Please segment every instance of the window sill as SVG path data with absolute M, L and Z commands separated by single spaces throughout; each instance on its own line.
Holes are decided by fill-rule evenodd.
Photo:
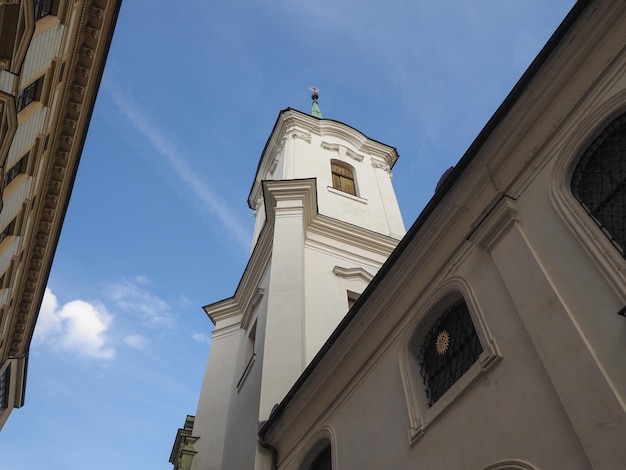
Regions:
M 236 386 L 236 387 L 239 392 L 241 388 L 245 382 L 255 362 L 256 354 L 253 354 L 248 362 L 244 371 Z
M 368 203 L 367 199 L 366 199 L 356 196 L 350 194 L 336 189 L 330 186 L 327 186 L 328 191 L 331 193 L 348 198 L 349 199 L 359 202 L 363 204 L 367 204 Z
M 483 351 L 476 362 L 468 369 L 466 373 L 455 382 L 436 402 L 421 415 L 412 420 L 415 424 L 409 427 L 409 444 L 412 446 L 423 436 L 427 427 L 431 424 L 478 378 L 483 375 L 495 364 L 502 358 L 494 349 L 488 348 L 492 351 Z
M 60 19 L 56 15 L 50 14 L 43 17 L 36 22 L 35 27 L 35 35 L 41 34 L 41 33 L 50 28 L 59 24 L 60 24 Z
M 36 100 L 38 101 L 33 101 L 26 106 L 18 112 L 18 125 L 22 125 L 24 123 L 39 111 L 43 106 L 43 102 Z

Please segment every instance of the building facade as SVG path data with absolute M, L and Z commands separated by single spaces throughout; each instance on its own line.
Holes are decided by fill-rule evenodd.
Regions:
M 0 0 L 0 192 L 1 198 L 0 221 L 0 430 L 13 409 L 23 406 L 29 347 L 77 169 L 120 5 L 122 0 Z
M 392 186 L 390 171 L 398 157 L 395 149 L 368 138 L 358 131 L 342 123 L 287 109 L 280 113 L 262 154 L 248 201 L 256 216 L 251 258 L 233 297 L 204 307 L 215 326 L 211 349 L 192 434 L 196 451 L 191 468 L 255 468 L 265 457 L 255 441 L 259 422 L 268 419 L 272 408 L 280 401 L 338 324 L 397 244 L 405 230 Z
M 295 136 L 278 122 L 262 158 L 249 203 L 268 211 L 246 272 L 257 273 L 245 296 L 246 273 L 234 298 L 204 308 L 217 325 L 193 431 L 194 469 L 242 468 L 294 470 L 404 468 L 500 470 L 585 469 L 618 469 L 626 462 L 626 376 L 623 361 L 626 350 L 626 3 L 621 0 L 580 0 L 455 167 L 444 174 L 430 202 L 376 274 L 347 257 L 358 245 L 345 244 L 345 253 L 320 263 L 319 278 L 307 275 L 305 260 L 316 264 L 319 251 L 303 255 L 317 238 L 315 217 L 325 218 L 327 196 L 335 224 L 354 223 L 352 207 L 334 208 L 329 196 L 361 185 L 360 167 L 347 167 L 354 181 L 341 184 L 342 170 L 333 170 L 333 156 L 325 156 L 326 175 L 281 172 L 281 180 L 268 179 L 268 168 L 290 168 L 289 158 L 278 158 L 281 138 Z M 314 322 L 336 311 L 325 301 L 346 287 L 340 272 L 375 274 L 365 289 L 356 289 L 348 314 L 316 330 Z M 364 146 L 356 150 L 333 129 L 318 141 L 309 126 L 311 161 L 335 146 L 368 157 Z M 319 213 L 306 207 L 306 192 L 318 198 Z M 275 291 L 271 278 L 274 273 L 286 277 Z M 383 230 L 365 227 L 373 233 L 398 233 L 383 224 Z M 279 227 L 287 228 L 289 239 L 279 238 Z M 268 244 L 266 257 L 260 257 L 259 244 Z M 334 244 L 342 232 L 326 232 Z M 331 130 L 330 126 L 321 118 L 315 126 Z M 365 196 L 369 203 L 384 192 Z M 294 150 L 306 146 L 297 137 Z

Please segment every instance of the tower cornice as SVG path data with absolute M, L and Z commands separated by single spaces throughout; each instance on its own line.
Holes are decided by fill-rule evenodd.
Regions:
M 249 208 L 254 209 L 256 202 L 262 193 L 261 186 L 262 181 L 271 178 L 277 163 L 285 149 L 285 143 L 288 139 L 299 138 L 311 142 L 312 137 L 321 137 L 328 143 L 333 144 L 335 140 L 346 142 L 350 147 L 352 152 L 369 155 L 375 165 L 389 171 L 395 164 L 399 156 L 395 148 L 382 143 L 368 137 L 358 130 L 344 123 L 330 119 L 320 119 L 288 107 L 280 112 L 273 129 L 262 152 L 248 199 Z

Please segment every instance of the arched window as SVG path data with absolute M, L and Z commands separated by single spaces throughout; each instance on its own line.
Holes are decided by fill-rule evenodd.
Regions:
M 309 470 L 332 470 L 331 452 L 331 448 L 329 443 L 314 457 L 309 467 L 308 466 Z
M 476 361 L 483 350 L 465 300 L 461 298 L 450 305 L 439 315 L 424 337 L 419 346 L 418 356 L 421 376 L 424 382 L 428 405 L 432 406 Z
M 356 189 L 353 171 L 345 165 L 339 163 L 335 161 L 331 161 L 332 184 L 333 188 L 352 195 L 356 196 Z
M 619 250 L 626 259 L 626 112 L 609 124 L 605 130 L 597 137 L 587 149 L 576 166 L 571 181 L 571 190 L 574 196 L 585 209 L 594 221 Z

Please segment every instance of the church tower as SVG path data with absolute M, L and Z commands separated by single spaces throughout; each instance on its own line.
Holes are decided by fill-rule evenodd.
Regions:
M 262 153 L 248 200 L 256 218 L 250 258 L 234 296 L 203 307 L 214 325 L 211 348 L 192 432 L 194 453 L 192 470 L 243 469 L 261 468 L 271 454 L 256 442 L 259 423 L 268 419 L 273 407 L 284 398 L 303 371 L 320 349 L 405 233 L 405 229 L 392 185 L 390 172 L 398 157 L 395 149 L 369 138 L 346 124 L 322 117 L 317 101 L 317 90 L 313 89 L 313 107 L 310 115 L 289 108 L 281 111 Z

